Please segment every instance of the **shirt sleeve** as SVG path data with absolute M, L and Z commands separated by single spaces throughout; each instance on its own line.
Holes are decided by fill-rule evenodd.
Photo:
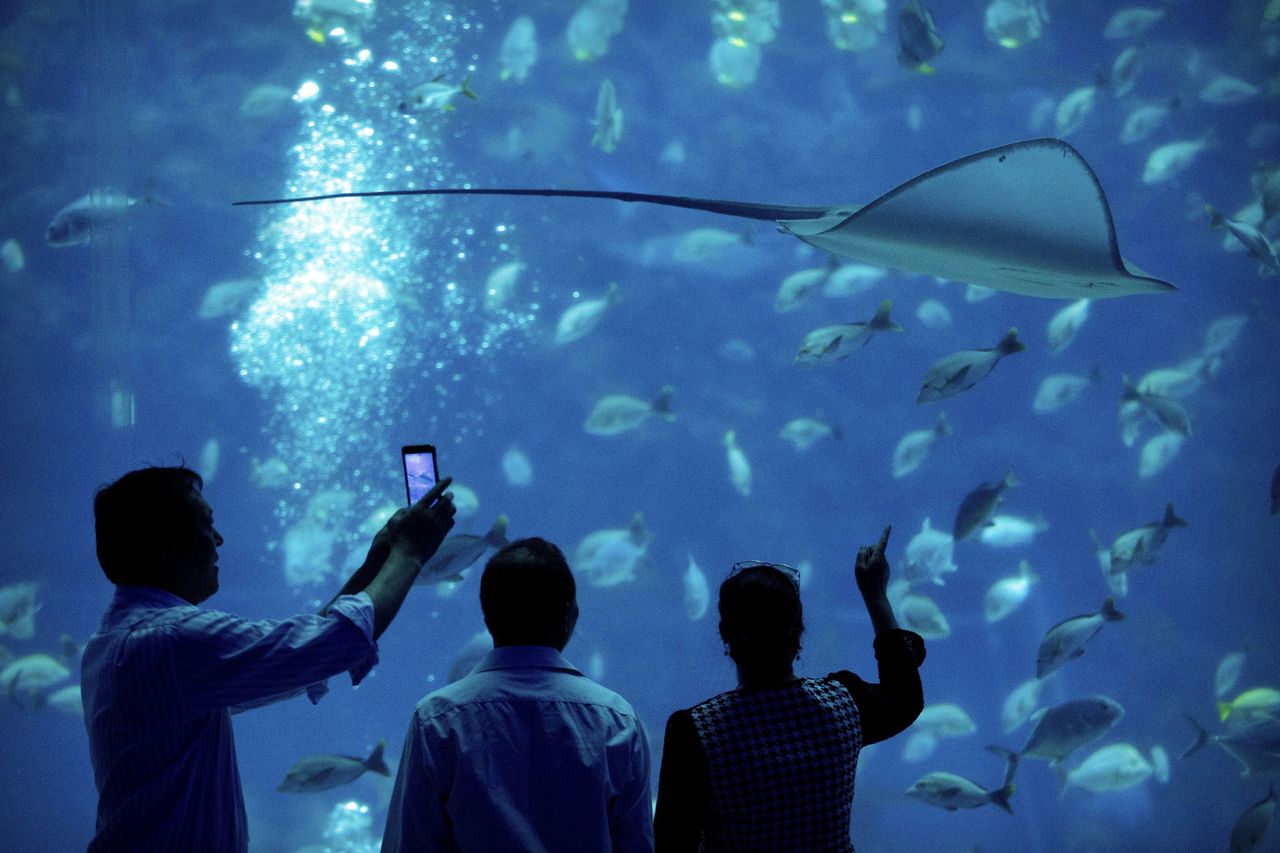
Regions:
M 372 635 L 373 605 L 367 593 L 339 597 L 326 615 L 305 614 L 281 621 L 252 621 L 217 611 L 199 610 L 175 625 L 171 652 L 182 705 L 191 712 L 228 707 L 240 710 L 293 695 L 306 688 L 317 698 L 316 684 L 339 672 L 349 671 L 355 685 L 377 664 L 377 647 Z
M 657 804 L 654 820 L 655 853 L 682 853 L 699 849 L 704 828 L 706 824 L 709 798 L 706 757 L 698 737 L 689 710 L 681 710 L 671 714 L 666 727 L 660 771 Z
M 622 775 L 622 789 L 610 804 L 609 820 L 612 849 L 618 853 L 648 853 L 653 850 L 653 809 L 650 780 L 651 768 L 649 748 L 646 734 L 638 718 L 632 717 L 630 730 L 626 733 L 628 753 Z
M 848 689 L 859 709 L 863 745 L 880 742 L 900 733 L 916 720 L 924 706 L 923 691 L 918 669 L 926 655 L 923 637 L 913 632 L 899 629 L 880 633 L 874 642 L 880 681 L 877 685 L 866 682 L 852 672 L 842 671 L 828 675 Z
M 383 853 L 399 853 L 403 851 L 457 851 L 445 806 L 449 793 L 438 785 L 436 770 L 424 728 L 415 711 L 406 736 L 385 825 L 381 849 Z

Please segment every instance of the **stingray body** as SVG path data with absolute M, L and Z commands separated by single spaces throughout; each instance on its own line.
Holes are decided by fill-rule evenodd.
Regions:
M 482 195 L 599 198 L 702 210 L 735 217 L 774 221 L 781 230 L 833 255 L 1029 296 L 1070 299 L 1093 299 L 1176 290 L 1172 284 L 1145 274 L 1121 258 L 1109 205 L 1096 175 L 1076 150 L 1060 139 L 1045 138 L 1014 143 L 967 156 L 921 174 L 863 206 L 804 207 L 613 191 L 540 189 L 441 188 L 340 193 L 304 197 L 242 201 L 235 204 L 280 204 L 341 198 L 422 195 Z

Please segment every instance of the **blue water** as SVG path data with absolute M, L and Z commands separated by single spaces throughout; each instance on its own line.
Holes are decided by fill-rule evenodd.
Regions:
M 217 438 L 221 461 L 206 490 L 224 537 L 220 592 L 208 605 L 262 619 L 310 609 L 337 589 L 345 555 L 368 540 L 355 529 L 375 508 L 403 500 L 398 446 L 435 442 L 442 472 L 475 489 L 481 505 L 457 530 L 481 533 L 503 512 L 514 536 L 542 534 L 571 552 L 583 535 L 643 516 L 654 540 L 634 582 L 603 589 L 580 583 L 581 622 L 566 654 L 633 702 L 649 728 L 656 777 L 666 715 L 735 684 L 709 615 L 687 619 L 681 580 L 691 553 L 715 586 L 739 558 L 810 563 L 802 673 L 848 668 L 874 679 L 871 633 L 852 582 L 853 553 L 891 523 L 894 572 L 925 517 L 946 530 L 967 491 L 1016 470 L 1004 510 L 1050 522 L 1030 546 L 1007 551 L 962 541 L 946 586 L 925 589 L 951 620 L 952 636 L 932 641 L 922 673 L 927 702 L 959 702 L 979 726 L 915 765 L 901 760 L 903 736 L 864 754 L 854 808 L 854 840 L 863 851 L 1221 850 L 1238 815 L 1267 791 L 1215 747 L 1178 762 L 1193 733 L 1182 715 L 1213 723 L 1213 670 L 1226 652 L 1249 651 L 1239 688 L 1276 685 L 1279 522 L 1268 514 L 1268 487 L 1280 456 L 1277 283 L 1188 211 L 1208 200 L 1230 214 L 1251 200 L 1250 170 L 1280 151 L 1245 144 L 1252 127 L 1276 115 L 1269 95 L 1227 107 L 1198 102 L 1195 92 L 1219 71 L 1265 86 L 1277 73 L 1259 3 L 1161 4 L 1168 16 L 1146 34 L 1147 68 L 1126 100 L 1107 95 L 1069 138 L 1106 188 L 1124 255 L 1179 292 L 1098 302 L 1071 347 L 1051 358 L 1044 329 L 1064 303 L 1005 294 L 969 304 L 962 285 L 897 273 L 852 300 L 815 297 L 786 315 L 772 308 L 780 280 L 827 257 L 757 222 L 749 244 L 701 266 L 642 259 L 644 246 L 701 227 L 743 228 L 708 214 L 598 202 L 466 198 L 269 209 L 231 208 L 230 200 L 318 190 L 347 177 L 355 190 L 434 185 L 593 187 L 807 205 L 864 202 L 925 170 L 981 149 L 1054 131 L 1027 125 L 1035 104 L 1090 83 L 1130 41 L 1100 37 L 1113 4 L 1053 2 L 1043 38 L 1007 51 L 982 34 L 983 2 L 931 2 L 946 47 L 926 77 L 897 65 L 895 3 L 878 47 L 859 55 L 837 51 L 827 39 L 819 2 L 787 2 L 754 84 L 731 90 L 708 71 L 711 3 L 636 0 L 604 57 L 576 62 L 563 41 L 572 3 L 381 4 L 362 41 L 372 60 L 345 64 L 360 48 L 312 41 L 286 4 L 112 2 L 16 5 L 0 13 L 0 85 L 5 91 L 0 237 L 21 243 L 26 269 L 0 273 L 1 583 L 40 583 L 35 638 L 0 640 L 15 655 L 56 650 L 60 634 L 86 639 L 112 593 L 94 561 L 91 497 L 97 486 L 142 463 L 198 462 L 206 440 Z M 344 789 L 303 796 L 274 791 L 295 759 L 316 752 L 362 755 L 385 737 L 392 766 L 414 702 L 443 681 L 458 650 L 482 626 L 474 576 L 449 597 L 418 587 L 381 643 L 382 665 L 357 691 L 340 683 L 317 708 L 299 700 L 237 717 L 238 750 L 255 851 L 289 851 L 320 842 L 335 804 L 367 803 L 377 836 L 391 780 L 366 776 Z M 1001 701 L 1033 672 L 1038 640 L 1058 620 L 1096 610 L 1107 593 L 1092 544 L 1159 518 L 1168 501 L 1186 521 L 1118 603 L 1129 619 L 1107 627 L 1045 687 L 1045 704 L 1101 692 L 1123 704 L 1126 716 L 1100 743 L 1162 744 L 1174 757 L 1171 780 L 1116 793 L 1065 792 L 1042 761 L 1023 763 L 1010 816 L 993 807 L 951 814 L 901 796 L 922 773 L 947 769 L 994 787 L 1004 768 L 984 745 L 1022 746 L 1030 728 L 1000 732 Z M 72 716 L 0 703 L 5 850 L 77 849 L 91 837 L 96 802 L 82 723 Z M 1121 443 L 1117 421 L 1121 381 L 1196 355 L 1210 321 L 1234 313 L 1251 318 L 1211 382 L 1185 401 L 1195 431 L 1165 471 L 1139 479 L 1138 448 Z M 327 578 L 295 588 L 286 583 L 280 542 L 316 492 L 354 491 Z M 43 231 L 60 207 L 101 185 L 164 198 L 133 213 L 126 233 L 90 246 L 46 248 Z M 1013 325 L 1028 346 L 968 393 L 937 405 L 913 403 L 927 367 L 952 351 L 991 346 Z M 882 336 L 837 365 L 804 371 L 790 364 L 805 332 L 867 317 L 888 297 L 905 333 Z M 581 425 L 599 396 L 621 392 L 647 399 L 671 383 L 676 416 L 612 438 L 585 434 Z M 470 67 L 477 98 L 411 122 L 394 110 L 406 89 L 439 74 L 457 83 Z M 498 44 L 518 13 L 534 17 L 541 55 L 524 84 L 499 80 Z M 1042 579 L 1018 612 L 991 626 L 982 617 L 982 594 L 1026 557 Z M 579 298 L 597 298 L 615 280 L 624 297 L 582 341 L 551 347 L 556 318 Z M 1157 144 L 1212 135 L 1214 144 L 1175 180 L 1150 187 L 1140 180 L 1146 156 Z M 1104 378 L 1071 407 L 1047 416 L 1030 411 L 1041 378 L 1098 365 Z M 954 427 L 915 474 L 895 480 L 889 460 L 900 436 L 931 424 L 943 409 Z M 266 278 L 258 303 L 216 320 L 196 316 L 205 291 L 218 280 Z M 239 102 L 261 82 L 295 89 L 313 79 L 322 94 L 265 120 L 242 116 Z M 1144 144 L 1116 141 L 1129 105 L 1177 96 L 1186 103 Z M 597 88 L 611 78 L 626 120 L 612 155 L 590 146 Z M 800 454 L 776 435 L 791 418 L 815 415 L 844 429 Z M 528 264 L 505 310 L 483 309 L 484 277 L 510 259 Z M 368 309 L 385 334 L 365 347 L 328 327 L 332 310 Z M 722 437 L 731 428 L 753 466 L 754 490 L 745 498 L 730 485 Z M 285 459 L 298 488 L 264 489 L 251 482 L 251 459 Z M 288 291 L 313 264 L 340 296 L 305 302 Z M 247 344 L 254 312 L 298 307 L 294 320 Z M 531 460 L 531 485 L 509 484 L 499 463 L 513 445 Z M 913 316 L 923 299 L 942 300 L 955 322 L 930 330 Z M 111 381 L 134 396 L 134 423 L 111 424 Z M 743 364 L 717 354 L 728 339 L 746 340 L 757 355 Z M 500 142 L 519 125 L 530 150 L 510 157 Z M 659 162 L 671 140 L 684 143 L 684 163 Z M 376 280 L 378 294 L 355 297 L 356 275 Z M 302 215 L 327 217 L 309 231 L 287 225 Z M 309 347 L 292 368 L 280 358 Z

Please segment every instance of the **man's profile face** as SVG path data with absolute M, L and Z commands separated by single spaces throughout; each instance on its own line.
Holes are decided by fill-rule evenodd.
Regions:
M 218 589 L 217 548 L 225 541 L 214 526 L 212 508 L 200 492 L 193 490 L 187 498 L 193 517 L 193 527 L 188 540 L 173 551 L 174 592 L 191 603 L 198 604 L 213 595 Z

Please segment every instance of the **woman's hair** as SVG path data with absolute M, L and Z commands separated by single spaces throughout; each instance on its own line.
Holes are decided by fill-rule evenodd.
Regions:
M 804 630 L 802 606 L 797 583 L 786 573 L 768 563 L 745 568 L 733 574 L 720 585 L 719 596 L 720 633 L 730 656 L 739 666 L 747 666 L 789 663 L 797 657 L 801 648 L 800 639 Z
M 576 601 L 576 586 L 573 574 L 561 550 L 554 544 L 537 536 L 513 542 L 499 550 L 487 563 L 480 580 L 480 601 L 486 623 L 496 641 L 508 643 L 540 643 L 553 634 L 563 631 L 566 607 Z
M 129 585 L 152 584 L 158 579 L 154 577 L 156 557 L 164 545 L 189 541 L 197 527 L 196 508 L 189 499 L 192 493 L 202 491 L 203 481 L 197 472 L 180 465 L 169 467 L 149 467 L 129 472 L 96 492 L 94 503 L 97 560 L 111 583 Z

